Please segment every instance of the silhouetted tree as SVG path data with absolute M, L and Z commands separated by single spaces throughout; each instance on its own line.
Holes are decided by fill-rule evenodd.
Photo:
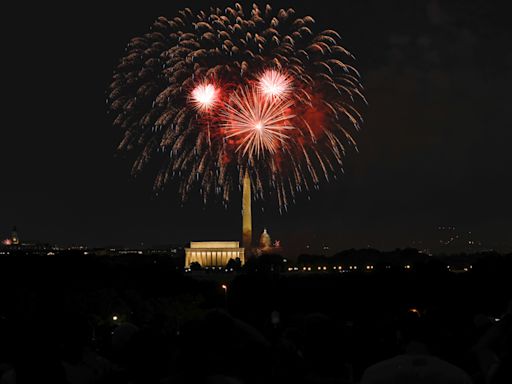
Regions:
M 190 265 L 190 269 L 193 271 L 198 271 L 202 270 L 202 265 L 201 267 L 200 263 L 196 262 L 192 262 Z
M 238 271 L 241 267 L 241 262 L 240 258 L 235 258 L 237 259 L 230 259 L 227 264 L 226 267 L 228 269 L 232 269 L 236 271 Z

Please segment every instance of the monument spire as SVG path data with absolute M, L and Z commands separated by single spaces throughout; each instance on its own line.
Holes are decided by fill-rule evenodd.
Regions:
M 248 170 L 246 169 L 243 181 L 242 213 L 243 217 L 243 222 L 242 241 L 245 252 L 246 258 L 250 256 L 250 252 L 252 251 L 252 225 L 251 202 L 251 182 Z

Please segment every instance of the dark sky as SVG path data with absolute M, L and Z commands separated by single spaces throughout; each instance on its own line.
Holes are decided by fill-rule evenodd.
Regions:
M 512 29 L 505 2 L 457 0 L 451 1 L 370 0 L 274 2 L 275 6 L 293 6 L 299 14 L 314 16 L 318 29 L 334 28 L 342 34 L 345 46 L 357 56 L 369 102 L 365 125 L 358 137 L 359 153 L 348 154 L 345 173 L 336 183 L 325 185 L 308 200 L 304 198 L 281 216 L 273 204 L 254 207 L 254 227 L 258 233 L 264 226 L 289 249 L 297 250 L 308 243 L 317 249 L 325 244 L 333 250 L 370 245 L 385 249 L 406 246 L 419 239 L 431 244 L 437 237 L 437 225 L 456 225 L 460 230 L 470 231 L 487 245 L 502 248 L 512 243 L 511 117 L 512 103 Z M 213 201 L 205 207 L 195 195 L 183 207 L 172 187 L 157 198 L 152 191 L 152 172 L 133 179 L 128 160 L 114 151 L 121 134 L 113 128 L 106 112 L 105 91 L 115 65 L 130 37 L 145 33 L 154 19 L 160 15 L 171 16 L 186 5 L 198 10 L 201 4 L 224 6 L 231 3 L 214 1 L 117 2 L 98 4 L 36 5 L 11 5 L 2 12 L 3 135 L 0 144 L 1 188 L 0 237 L 7 237 L 12 225 L 17 224 L 21 238 L 62 243 L 85 243 L 93 245 L 184 243 L 191 240 L 236 239 L 240 237 L 240 207 L 235 196 L 228 210 Z

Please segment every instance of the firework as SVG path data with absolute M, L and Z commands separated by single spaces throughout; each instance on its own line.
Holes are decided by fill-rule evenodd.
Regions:
M 273 155 L 277 153 L 280 146 L 286 145 L 286 141 L 289 137 L 286 132 L 295 128 L 288 123 L 294 116 L 288 113 L 293 104 L 291 100 L 286 101 L 282 100 L 274 101 L 263 98 L 254 90 L 249 90 L 243 88 L 233 94 L 232 100 L 226 104 L 224 115 L 226 134 L 226 139 L 235 138 L 239 140 L 235 152 L 242 150 L 242 157 L 246 157 L 252 160 L 255 158 L 259 161 L 261 156 L 266 153 Z
M 207 111 L 213 108 L 218 102 L 218 91 L 213 84 L 204 83 L 196 86 L 191 93 L 191 101 L 195 106 L 198 111 Z
M 287 98 L 291 92 L 291 88 L 292 80 L 286 73 L 272 69 L 265 71 L 261 76 L 258 81 L 258 87 L 262 94 L 268 98 L 273 99 L 278 99 Z
M 196 184 L 205 198 L 214 193 L 227 202 L 233 189 L 239 185 L 244 174 L 248 172 L 257 198 L 277 197 L 280 207 L 286 208 L 299 192 L 317 188 L 322 180 L 329 180 L 340 171 L 346 147 L 355 147 L 354 132 L 359 129 L 362 119 L 359 108 L 365 101 L 352 55 L 340 45 L 340 35 L 334 30 L 315 31 L 315 21 L 309 16 L 298 18 L 293 9 L 273 11 L 269 5 L 262 9 L 255 5 L 245 10 L 237 3 L 233 8 L 204 10 L 194 14 L 188 7 L 172 18 L 158 17 L 149 33 L 131 40 L 116 69 L 107 100 L 115 117 L 114 124 L 125 132 L 118 148 L 136 154 L 132 172 L 137 173 L 150 161 L 161 166 L 155 181 L 155 188 L 162 188 L 173 176 L 179 182 L 181 195 L 184 200 Z

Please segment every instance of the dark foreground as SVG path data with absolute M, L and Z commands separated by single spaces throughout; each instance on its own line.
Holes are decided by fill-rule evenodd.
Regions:
M 451 273 L 437 264 L 416 266 L 410 271 L 377 269 L 371 272 L 337 273 L 279 273 L 273 267 L 227 274 L 185 273 L 172 259 L 162 256 L 155 257 L 33 256 L 0 256 L 0 383 L 201 383 L 287 383 L 511 383 L 512 267 L 511 257 L 495 255 L 480 259 L 466 273 Z

